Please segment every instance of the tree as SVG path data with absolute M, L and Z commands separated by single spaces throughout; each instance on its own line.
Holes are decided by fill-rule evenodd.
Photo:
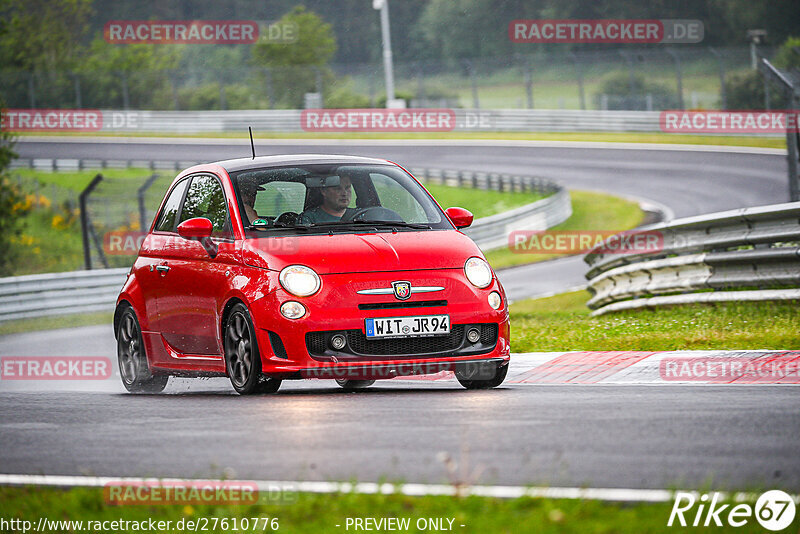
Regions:
M 127 87 L 129 101 L 132 107 L 145 109 L 149 108 L 168 107 L 170 100 L 163 97 L 168 91 L 168 70 L 178 67 L 180 52 L 174 45 L 144 44 L 108 44 L 101 37 L 96 37 L 89 48 L 88 56 L 77 70 L 88 83 L 83 83 L 84 100 L 88 105 L 95 106 L 121 107 L 124 103 L 123 86 Z M 156 102 L 158 96 L 162 97 L 160 102 Z
M 0 21 L 4 21 L 0 33 L 0 67 L 4 71 L 4 95 L 11 106 L 34 105 L 28 99 L 29 87 L 35 88 L 35 107 L 61 106 L 64 101 L 64 94 L 72 94 L 74 84 L 67 73 L 78 64 L 83 48 L 82 40 L 88 30 L 88 18 L 91 12 L 91 0 L 0 0 Z
M 278 25 L 287 24 L 297 26 L 297 41 L 289 43 L 274 43 L 262 38 L 261 42 L 256 44 L 253 53 L 254 60 L 259 64 L 271 67 L 319 66 L 326 66 L 336 52 L 336 40 L 331 25 L 325 22 L 316 14 L 307 10 L 302 6 L 298 6 L 278 20 Z
M 28 210 L 24 203 L 24 198 L 17 186 L 13 184 L 8 173 L 8 168 L 11 162 L 17 155 L 13 150 L 14 140 L 9 131 L 0 130 L 0 252 L 0 276 L 6 276 L 11 275 L 16 255 L 11 245 L 15 238 L 21 234 L 21 219 L 26 215 Z M 4 108 L 4 104 L 0 100 L 0 114 Z
M 303 106 L 304 93 L 315 92 L 320 84 L 324 86 L 332 83 L 335 79 L 328 65 L 336 50 L 336 41 L 330 24 L 326 23 L 317 15 L 301 6 L 297 6 L 279 20 L 277 24 L 294 25 L 297 30 L 297 41 L 288 43 L 276 43 L 263 39 L 253 48 L 253 60 L 255 64 L 268 68 L 270 78 L 268 83 L 265 72 L 263 84 L 271 83 L 273 91 L 280 103 L 288 107 L 298 108 Z

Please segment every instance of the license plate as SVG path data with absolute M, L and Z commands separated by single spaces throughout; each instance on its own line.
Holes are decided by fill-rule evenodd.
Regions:
M 450 323 L 448 315 L 429 315 L 425 316 L 397 317 L 393 318 L 370 318 L 365 320 L 365 330 L 367 338 L 412 337 L 430 336 L 441 335 L 450 333 Z

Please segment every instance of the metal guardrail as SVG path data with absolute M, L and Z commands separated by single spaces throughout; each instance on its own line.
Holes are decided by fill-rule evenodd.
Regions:
M 596 316 L 612 311 L 694 302 L 714 302 L 748 300 L 791 300 L 800 298 L 800 202 L 741 209 L 675 220 L 669 223 L 647 226 L 638 230 L 661 236 L 663 243 L 654 250 L 623 254 L 596 249 L 585 256 L 584 260 L 590 267 L 587 276 L 592 297 L 587 304 Z
M 452 108 L 455 118 L 453 131 L 460 132 L 474 131 L 495 132 L 661 132 L 659 111 L 618 111 L 551 109 L 476 109 Z M 248 127 L 265 132 L 302 132 L 301 110 L 258 110 L 193 111 L 162 111 L 102 110 L 103 119 L 101 132 L 125 133 L 148 132 L 185 134 L 223 132 L 233 132 L 246 133 Z M 420 111 L 425 108 L 408 108 L 409 112 Z M 769 134 L 778 138 L 782 134 Z M 329 113 L 338 111 L 330 108 Z M 125 121 L 117 118 L 125 116 Z
M 130 268 L 116 268 L 0 278 L 0 321 L 57 315 L 103 311 L 113 311 L 114 303 Z M 542 230 L 566 220 L 571 214 L 571 204 L 568 191 L 560 185 L 539 178 L 491 173 L 429 169 L 412 169 L 412 173 L 422 181 L 447 185 L 474 187 L 478 189 L 520 192 L 530 191 L 551 196 L 513 210 L 476 220 L 465 232 L 484 250 L 505 245 L 510 230 Z
M 462 231 L 467 235 L 484 251 L 506 245 L 509 233 L 516 230 L 544 230 L 563 222 L 571 216 L 572 211 L 569 193 L 565 188 L 553 182 L 536 177 L 482 172 L 413 168 L 409 171 L 421 181 L 444 185 L 489 190 L 515 192 L 533 192 L 549 196 L 533 203 L 505 212 L 478 219 L 468 228 Z
M 0 321 L 77 313 L 85 313 L 103 311 L 113 311 L 114 303 L 130 269 L 126 268 L 111 269 L 30 275 L 6 278 L 0 278 Z

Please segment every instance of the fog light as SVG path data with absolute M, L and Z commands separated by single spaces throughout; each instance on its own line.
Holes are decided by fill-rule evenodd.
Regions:
M 476 343 L 480 338 L 480 334 L 479 330 L 475 328 L 471 328 L 467 333 L 467 339 L 472 343 Z
M 331 345 L 333 349 L 337 350 L 341 350 L 345 346 L 346 342 L 345 336 L 341 334 L 335 334 L 331 339 Z
M 285 317 L 289 319 L 298 319 L 304 316 L 306 312 L 306 310 L 304 306 L 298 302 L 292 301 L 287 301 L 281 305 L 280 310 L 281 314 Z
M 494 291 L 489 294 L 488 298 L 488 302 L 491 307 L 496 310 L 500 308 L 502 303 L 501 297 L 499 293 Z

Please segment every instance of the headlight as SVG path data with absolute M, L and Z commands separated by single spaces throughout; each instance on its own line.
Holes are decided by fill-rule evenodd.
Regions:
M 477 257 L 471 257 L 465 262 L 464 271 L 467 278 L 473 285 L 479 288 L 484 288 L 490 285 L 492 281 L 492 272 L 490 266 L 483 260 Z
M 279 278 L 282 287 L 288 292 L 296 296 L 303 297 L 312 295 L 318 291 L 321 285 L 320 278 L 314 270 L 308 267 L 301 265 L 293 265 L 285 267 L 280 273 Z
M 306 311 L 304 306 L 298 302 L 292 301 L 287 301 L 282 304 L 280 308 L 281 314 L 285 317 L 289 319 L 297 319 L 302 317 L 305 315 Z

